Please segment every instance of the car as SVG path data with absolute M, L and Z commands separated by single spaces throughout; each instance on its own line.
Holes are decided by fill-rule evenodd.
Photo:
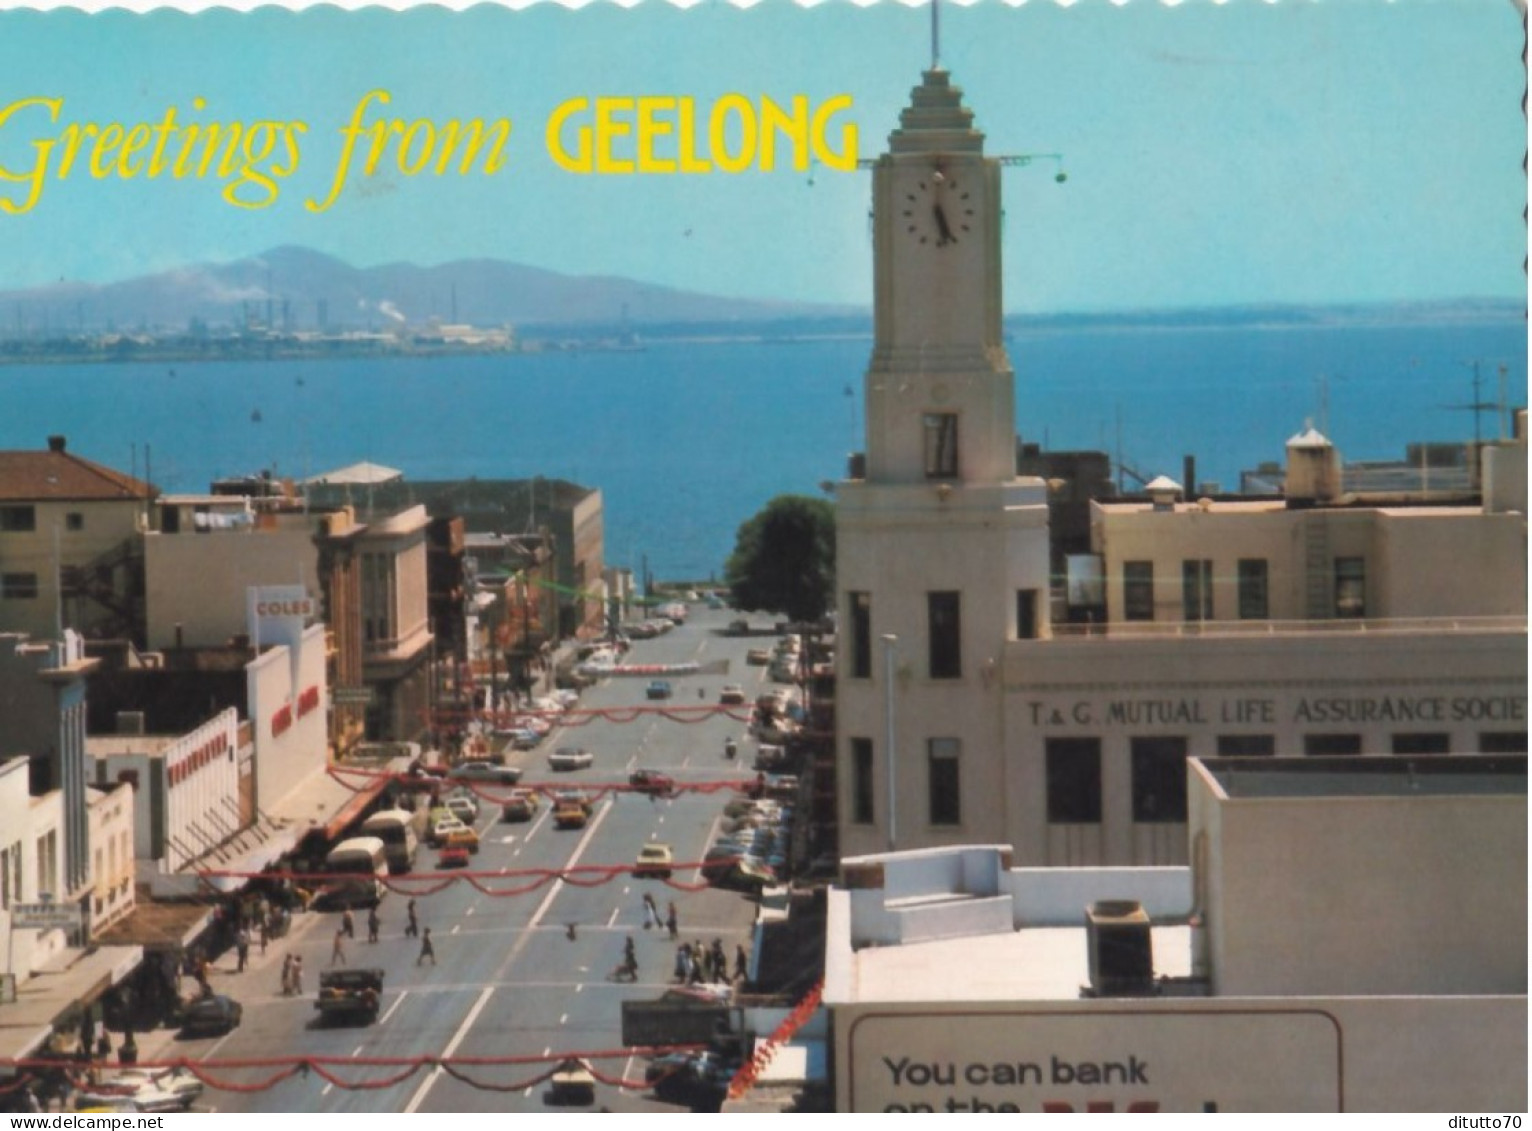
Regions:
M 555 826 L 561 829 L 580 828 L 585 826 L 589 819 L 589 814 L 585 807 L 571 802 L 558 804 L 555 808 L 553 818 Z
M 671 698 L 673 694 L 672 684 L 668 680 L 658 679 L 650 682 L 646 689 L 646 697 L 650 700 L 663 700 Z
M 583 748 L 566 746 L 560 747 L 548 755 L 548 764 L 551 771 L 568 772 L 590 768 L 593 764 L 594 756 L 590 751 Z
M 460 763 L 449 770 L 448 779 L 455 781 L 478 781 L 513 785 L 519 783 L 523 775 L 523 771 L 520 767 L 497 765 L 487 760 L 479 759 Z
M 533 749 L 539 744 L 543 736 L 533 729 L 527 728 L 514 728 L 509 731 L 507 736 L 513 749 L 519 751 L 525 751 Z
M 470 793 L 457 793 L 445 798 L 444 807 L 466 824 L 470 824 L 477 819 L 479 811 L 479 804 L 477 798 Z
M 77 1095 L 77 1107 L 115 1107 L 123 1105 L 140 1112 L 162 1112 L 187 1111 L 203 1093 L 203 1084 L 187 1070 L 178 1067 L 167 1070 L 154 1070 L 146 1068 L 130 1068 L 121 1070 L 93 1085 L 87 1085 Z
M 449 810 L 442 808 L 430 810 L 427 823 L 427 842 L 436 847 L 443 845 L 449 832 L 470 827 Z
M 731 1081 L 739 1069 L 739 1061 L 710 1050 L 665 1053 L 652 1059 L 645 1069 L 645 1083 L 662 1102 L 711 1108 L 715 1110 L 726 1094 Z
M 746 656 L 746 660 L 747 664 L 758 666 L 764 666 L 769 664 L 772 658 L 772 654 L 770 650 L 763 648 L 755 648 L 747 651 Z
M 459 823 L 439 830 L 439 843 L 444 849 L 459 848 L 475 854 L 479 851 L 479 837 L 477 831 L 469 825 Z
M 737 855 L 726 861 L 716 861 L 713 867 L 704 869 L 704 878 L 715 887 L 744 892 L 758 895 L 765 887 L 774 886 L 777 882 L 776 872 L 767 864 L 753 857 Z
M 725 684 L 720 692 L 719 703 L 726 705 L 746 703 L 746 694 L 742 686 L 738 684 Z
M 769 689 L 761 692 L 757 697 L 756 706 L 759 711 L 775 714 L 784 711 L 787 703 L 787 696 L 784 689 Z
M 181 1031 L 183 1036 L 205 1033 L 226 1033 L 239 1026 L 242 1019 L 242 1004 L 225 995 L 209 995 L 195 999 L 183 1008 L 181 1014 Z
M 470 850 L 462 845 L 452 844 L 445 847 L 440 851 L 438 859 L 438 870 L 444 870 L 468 866 L 470 862 Z
M 502 819 L 509 821 L 526 821 L 534 818 L 539 807 L 539 797 L 534 791 L 519 788 L 511 794 L 502 805 Z
M 585 791 L 577 789 L 556 790 L 553 795 L 553 802 L 555 809 L 567 805 L 579 806 L 589 818 L 594 812 L 594 801 Z
M 644 845 L 638 854 L 632 872 L 633 878 L 650 878 L 669 879 L 672 873 L 674 860 L 671 845 L 657 842 L 651 842 Z
M 653 796 L 670 796 L 677 790 L 674 778 L 660 772 L 646 769 L 636 769 L 629 775 L 629 786 L 637 792 Z
M 588 1106 L 595 1101 L 595 1076 L 588 1062 L 578 1058 L 567 1058 L 559 1064 L 549 1078 L 549 1090 L 547 1094 L 549 1102 L 559 1105 Z

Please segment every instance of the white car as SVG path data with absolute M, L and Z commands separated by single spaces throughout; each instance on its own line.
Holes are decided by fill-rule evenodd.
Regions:
M 593 754 L 588 750 L 576 747 L 560 747 L 548 755 L 548 763 L 550 770 L 563 772 L 587 769 L 593 765 Z
M 455 781 L 479 781 L 513 785 L 521 780 L 523 772 L 519 767 L 497 765 L 486 760 L 476 760 L 461 763 L 451 768 L 448 773 L 448 778 Z
M 466 824 L 472 824 L 477 818 L 479 810 L 477 799 L 470 794 L 458 794 L 446 798 L 444 805 L 453 815 Z
M 139 1112 L 161 1112 L 186 1111 L 203 1093 L 203 1083 L 181 1067 L 158 1071 L 142 1068 L 128 1068 L 119 1071 L 95 1084 L 86 1086 L 77 1096 L 77 1107 L 114 1107 L 126 1105 Z

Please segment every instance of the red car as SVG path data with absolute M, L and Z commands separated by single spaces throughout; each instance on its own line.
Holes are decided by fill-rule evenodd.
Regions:
M 438 861 L 438 870 L 444 870 L 454 868 L 468 867 L 470 861 L 470 852 L 467 847 L 460 845 L 453 845 L 440 850 Z
M 629 786 L 637 792 L 653 796 L 670 796 L 676 792 L 676 783 L 672 777 L 652 770 L 640 769 L 631 772 Z

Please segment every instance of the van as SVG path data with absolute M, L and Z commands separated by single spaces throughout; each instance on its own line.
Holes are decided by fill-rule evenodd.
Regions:
M 384 842 L 376 836 L 360 836 L 343 841 L 335 846 L 326 857 L 324 870 L 329 878 L 315 901 L 324 908 L 348 908 L 362 906 L 374 906 L 381 901 L 385 890 L 382 879 L 388 875 L 388 861 Z
M 418 849 L 418 839 L 414 827 L 414 814 L 404 809 L 389 809 L 373 814 L 364 821 L 360 830 L 361 836 L 376 837 L 383 842 L 389 870 L 393 875 L 409 872 L 415 865 Z

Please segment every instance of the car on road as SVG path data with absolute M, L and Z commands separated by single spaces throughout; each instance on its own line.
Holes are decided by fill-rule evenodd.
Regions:
M 226 1033 L 239 1026 L 242 1019 L 242 1004 L 226 995 L 208 995 L 196 999 L 184 1006 L 181 1012 L 181 1036 L 190 1036 L 211 1033 Z
M 673 778 L 657 771 L 645 769 L 636 769 L 629 775 L 629 786 L 637 792 L 653 796 L 669 796 L 676 792 L 676 784 Z
M 455 781 L 474 781 L 513 785 L 521 780 L 524 771 L 519 767 L 499 765 L 483 759 L 463 762 L 451 768 L 448 773 L 448 779 Z
M 746 704 L 746 694 L 742 686 L 738 684 L 725 684 L 720 692 L 719 703 L 725 705 Z
M 204 1087 L 200 1080 L 184 1069 L 179 1067 L 166 1070 L 131 1068 L 121 1070 L 93 1085 L 87 1085 L 76 1095 L 77 1107 L 124 1107 L 141 1112 L 162 1112 L 187 1111 L 202 1094 Z
M 555 826 L 561 829 L 582 828 L 587 824 L 590 814 L 584 806 L 571 801 L 567 801 L 556 804 L 553 816 Z
M 653 878 L 668 879 L 672 874 L 674 860 L 672 846 L 659 842 L 651 842 L 644 845 L 638 854 L 632 873 L 634 878 Z
M 588 817 L 592 815 L 594 810 L 594 801 L 590 795 L 583 790 L 575 789 L 556 790 L 553 795 L 553 802 L 555 809 L 565 805 L 574 805 L 580 807 Z
M 664 1053 L 650 1061 L 645 1070 L 645 1083 L 662 1102 L 717 1109 L 727 1092 L 730 1083 L 739 1068 L 739 1061 L 711 1050 Z
M 588 769 L 593 765 L 594 757 L 590 751 L 583 748 L 567 746 L 560 747 L 548 755 L 548 764 L 551 771 L 566 772 Z
M 646 687 L 646 697 L 650 700 L 663 700 L 671 698 L 673 694 L 673 685 L 667 680 L 657 679 L 651 681 Z
M 460 823 L 438 830 L 440 845 L 444 850 L 458 848 L 474 854 L 478 853 L 480 840 L 477 832 L 473 827 Z
M 459 792 L 447 797 L 442 805 L 465 824 L 471 824 L 477 819 L 479 812 L 479 801 L 471 792 Z
M 438 859 L 438 869 L 443 870 L 466 867 L 470 864 L 470 850 L 462 845 L 449 845 L 440 851 Z
M 769 649 L 761 648 L 754 648 L 747 651 L 746 656 L 746 660 L 747 664 L 758 666 L 766 666 L 771 662 L 772 654 Z
M 368 1025 L 376 1021 L 379 1013 L 385 973 L 381 968 L 348 967 L 337 970 L 323 970 L 319 976 L 319 990 L 315 1000 L 315 1008 L 324 1022 L 361 1022 Z
M 529 821 L 535 817 L 539 806 L 539 796 L 532 790 L 518 789 L 511 794 L 502 805 L 502 818 L 507 821 Z

